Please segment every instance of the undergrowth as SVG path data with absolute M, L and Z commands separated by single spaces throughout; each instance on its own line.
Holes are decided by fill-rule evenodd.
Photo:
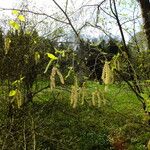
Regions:
M 79 102 L 74 110 L 70 104 L 70 92 L 67 87 L 66 90 L 62 90 L 59 87 L 54 90 L 46 89 L 39 93 L 34 97 L 33 102 L 28 105 L 20 110 L 16 110 L 13 118 L 8 117 L 6 112 L 6 107 L 1 107 L 0 132 L 0 149 L 7 150 L 35 149 L 39 150 L 105 150 L 114 149 L 119 150 L 119 148 L 131 150 L 146 150 L 146 145 L 149 139 L 150 135 L 149 128 L 144 118 L 144 113 L 142 110 L 141 105 L 138 101 L 135 96 L 126 85 L 110 85 L 108 91 L 105 95 L 106 100 L 106 104 L 101 105 L 101 107 L 93 106 L 90 104 L 91 97 L 86 97 L 84 105 L 82 105 Z M 97 83 L 92 82 L 88 82 L 87 86 L 88 92 L 92 92 L 96 85 L 102 92 L 104 90 L 104 86 Z M 1 103 L 5 100 L 1 99 Z

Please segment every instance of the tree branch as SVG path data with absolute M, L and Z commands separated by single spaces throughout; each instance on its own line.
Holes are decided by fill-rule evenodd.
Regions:
M 78 33 L 74 27 L 68 15 L 67 14 L 59 4 L 54 0 L 53 1 L 56 5 L 63 13 L 67 19 L 69 24 L 74 32 L 77 38 L 80 40 L 79 34 Z
M 124 35 L 121 24 L 119 19 L 117 10 L 116 6 L 116 2 L 117 1 L 113 0 L 113 8 L 112 5 L 112 0 L 110 0 L 110 7 L 113 14 L 116 19 L 120 32 L 124 46 L 124 49 L 129 59 L 130 57 L 131 59 L 131 56 L 127 47 Z M 113 9 L 114 6 L 114 11 Z
M 70 23 L 63 21 L 51 16 L 52 15 L 49 15 L 45 13 L 36 12 L 29 10 L 20 9 L 10 8 L 0 8 L 0 10 L 4 10 L 4 11 L 8 10 L 13 11 L 11 10 L 16 10 L 21 12 L 25 12 L 35 14 L 36 15 L 45 16 L 54 20 L 58 22 L 62 22 L 61 23 L 69 25 Z

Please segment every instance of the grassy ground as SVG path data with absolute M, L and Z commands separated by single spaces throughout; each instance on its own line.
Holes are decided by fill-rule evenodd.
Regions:
M 149 126 L 148 128 L 146 122 L 144 119 L 144 113 L 141 105 L 134 94 L 125 84 L 120 85 L 110 85 L 108 88 L 108 92 L 104 94 L 106 99 L 106 104 L 102 104 L 99 108 L 96 104 L 96 106 L 92 106 L 91 101 L 91 94 L 97 87 L 103 94 L 104 92 L 104 86 L 94 82 L 89 81 L 86 86 L 88 93 L 85 98 L 85 102 L 82 106 L 80 100 L 77 105 L 77 106 L 74 110 L 70 104 L 70 93 L 69 88 L 62 90 L 58 88 L 52 91 L 50 89 L 46 89 L 36 95 L 32 104 L 26 107 L 26 111 L 24 110 L 14 119 L 16 123 L 13 126 L 16 131 L 11 131 L 13 136 L 7 137 L 3 135 L 9 130 L 4 127 L 3 132 L 1 127 L 0 145 L 4 145 L 4 139 L 9 143 L 11 142 L 11 144 L 5 144 L 6 145 L 4 149 L 23 149 L 26 145 L 28 148 L 26 149 L 34 149 L 34 145 L 36 150 L 81 150 L 105 150 L 114 149 L 119 150 L 123 149 L 134 150 L 146 150 L 146 145 L 148 141 L 150 136 L 150 132 L 148 132 Z M 42 84 L 40 83 L 41 86 L 45 86 L 45 83 Z M 5 122 L 4 118 L 1 122 Z M 13 146 L 9 146 L 12 144 L 13 142 Z M 20 143 L 18 145 L 15 143 Z

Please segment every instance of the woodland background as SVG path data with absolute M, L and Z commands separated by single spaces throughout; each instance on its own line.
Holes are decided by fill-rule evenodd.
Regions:
M 150 134 L 149 130 L 150 120 L 150 24 L 150 2 L 147 0 L 132 1 L 128 2 L 122 0 L 118 1 L 114 0 L 103 0 L 103 1 L 84 4 L 83 2 L 79 9 L 72 9 L 74 2 L 68 0 L 60 2 L 52 0 L 54 6 L 58 8 L 58 12 L 51 14 L 36 10 L 35 7 L 30 8 L 31 2 L 27 1 L 18 2 L 14 8 L 0 8 L 0 12 L 11 12 L 10 16 L 1 18 L 0 41 L 0 149 L 5 150 L 25 150 L 29 149 L 38 150 L 65 150 L 69 149 L 80 150 L 103 150 L 107 149 L 122 150 L 126 149 L 131 150 L 150 150 Z M 82 15 L 78 18 L 78 15 L 85 12 L 90 16 L 85 19 Z M 133 8 L 132 15 L 128 14 L 130 8 Z M 97 38 L 91 34 L 100 34 Z M 127 22 L 131 26 L 124 26 Z M 140 13 L 136 11 L 140 9 Z M 87 20 L 82 22 L 79 20 Z M 114 33 L 110 32 L 114 29 Z

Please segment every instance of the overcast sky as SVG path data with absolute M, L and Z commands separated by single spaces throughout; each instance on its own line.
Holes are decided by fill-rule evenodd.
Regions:
M 84 5 L 89 5 L 96 4 L 97 0 L 68 0 L 68 12 L 72 13 L 71 18 L 76 28 L 78 28 L 84 23 L 87 21 L 91 21 L 90 22 L 94 21 L 94 16 L 95 12 L 94 7 L 87 7 L 81 11 L 79 11 L 79 8 Z M 49 15 L 54 14 L 52 13 L 57 13 L 57 17 L 59 17 L 59 13 L 62 17 L 63 16 L 62 13 L 52 1 L 53 0 L 28 0 L 30 5 L 29 4 L 29 9 L 31 9 L 35 11 L 47 13 Z M 128 19 L 125 18 L 131 18 L 132 20 L 133 15 L 139 15 L 139 10 L 138 6 L 137 8 L 133 6 L 131 2 L 127 7 L 121 3 L 127 2 L 130 2 L 127 0 L 120 0 L 120 2 L 118 9 L 119 9 L 119 13 L 121 13 L 125 16 L 122 18 L 121 17 L 121 21 L 124 22 Z M 119 36 L 120 34 L 117 26 L 115 20 L 114 20 L 108 16 L 102 14 L 100 19 L 103 21 L 103 27 L 106 32 L 109 32 L 115 35 Z M 19 6 L 22 0 L 0 0 L 0 8 L 15 8 Z M 97 29 L 91 28 L 93 27 L 88 27 L 88 30 L 86 30 L 86 34 L 89 36 L 97 38 L 99 36 L 101 36 L 102 32 L 101 32 Z M 132 23 L 134 22 L 128 22 L 122 25 L 124 26 L 125 30 L 128 29 L 128 32 L 132 32 L 134 24 Z M 11 16 L 11 11 L 0 11 L 0 16 L 2 20 L 4 16 Z M 56 0 L 63 9 L 65 9 L 66 0 Z M 140 29 L 139 28 L 139 20 L 137 20 L 136 23 L 136 30 Z M 125 34 L 127 40 L 130 38 L 128 33 L 126 31 Z M 107 10 L 107 6 L 105 4 L 105 8 L 109 13 L 109 10 Z M 38 19 L 40 18 L 35 18 Z M 27 0 L 23 0 L 25 1 Z M 101 1 L 103 0 L 99 0 Z

